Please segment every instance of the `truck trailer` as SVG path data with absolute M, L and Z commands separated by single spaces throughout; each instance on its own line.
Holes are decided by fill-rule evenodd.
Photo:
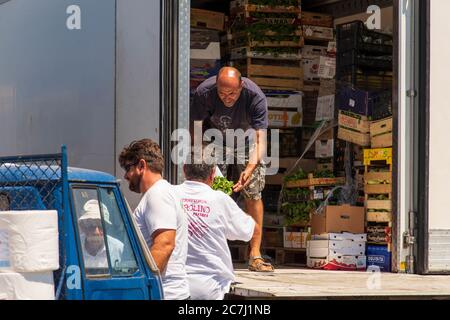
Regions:
M 172 131 L 189 126 L 190 82 L 190 58 L 191 8 L 227 13 L 231 1 L 183 0 L 179 1 L 111 0 L 90 1 L 84 0 L 61 1 L 51 0 L 30 1 L 22 0 L 0 0 L 0 113 L 1 155 L 46 153 L 65 142 L 70 147 L 69 159 L 74 165 L 104 171 L 116 176 L 123 174 L 116 161 L 121 148 L 135 138 L 149 137 L 159 141 L 166 156 L 165 177 L 175 184 L 181 181 L 181 170 L 169 160 L 173 145 Z M 332 15 L 336 24 L 356 19 L 366 22 L 373 12 L 366 10 L 374 6 L 380 10 L 382 28 L 390 29 L 393 39 L 393 77 L 392 88 L 393 138 L 392 247 L 392 272 L 419 274 L 448 274 L 450 270 L 450 220 L 447 215 L 446 184 L 450 174 L 446 168 L 450 157 L 446 147 L 446 127 L 448 108 L 446 96 L 447 70 L 450 66 L 446 58 L 450 53 L 450 44 L 446 36 L 449 30 L 446 15 L 450 8 L 446 0 L 420 1 L 377 0 L 369 1 L 343 0 L 303 0 L 301 10 Z M 132 206 L 137 205 L 137 198 L 124 191 Z

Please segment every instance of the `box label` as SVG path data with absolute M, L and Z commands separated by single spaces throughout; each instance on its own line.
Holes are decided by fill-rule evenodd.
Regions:
M 316 114 L 316 121 L 332 120 L 334 119 L 335 101 L 335 95 L 329 95 L 327 96 L 323 96 L 318 98 Z
M 318 76 L 321 78 L 328 79 L 332 79 L 335 77 L 336 73 L 336 59 L 334 58 L 327 57 L 321 56 L 320 59 L 320 63 L 319 67 Z

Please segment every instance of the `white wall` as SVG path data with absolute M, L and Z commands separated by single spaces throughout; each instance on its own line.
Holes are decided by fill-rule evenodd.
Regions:
M 450 229 L 450 204 L 449 200 L 450 180 L 450 101 L 449 97 L 450 89 L 450 64 L 449 60 L 450 54 L 450 25 L 449 21 L 450 5 L 450 1 L 446 0 L 434 0 L 429 2 L 431 3 L 431 43 L 430 47 L 431 61 L 431 73 L 430 86 L 431 90 L 430 107 L 430 154 L 429 201 L 430 229 Z
M 0 5 L 0 156 L 58 153 L 62 144 L 68 145 L 69 165 L 114 173 L 114 83 L 115 63 L 114 59 L 115 41 L 115 2 L 111 0 L 41 0 L 37 1 L 21 0 L 13 0 Z M 66 12 L 69 5 L 78 5 L 81 10 L 81 30 L 68 30 L 65 23 L 69 16 Z
M 117 107 L 116 114 L 116 138 L 115 173 L 118 178 L 123 178 L 123 170 L 119 167 L 117 159 L 123 147 L 135 139 L 150 138 L 158 142 L 160 134 L 159 130 L 160 76 L 160 8 L 159 1 L 139 0 L 117 0 L 117 82 L 116 103 Z M 133 209 L 138 204 L 139 196 L 128 192 L 128 182 L 122 181 L 122 188 Z

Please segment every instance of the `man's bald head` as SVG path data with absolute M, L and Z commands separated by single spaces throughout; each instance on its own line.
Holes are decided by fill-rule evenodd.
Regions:
M 231 85 L 238 86 L 241 84 L 242 78 L 241 74 L 236 68 L 230 67 L 225 67 L 220 70 L 218 75 L 217 78 L 217 83 L 219 86 L 222 85 Z
M 239 98 L 242 90 L 243 84 L 241 73 L 235 68 L 231 67 L 223 67 L 219 72 L 217 79 L 217 89 L 219 97 L 222 101 L 226 107 L 233 107 L 236 102 Z

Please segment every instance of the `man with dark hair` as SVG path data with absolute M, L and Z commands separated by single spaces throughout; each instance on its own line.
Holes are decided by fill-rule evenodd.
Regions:
M 176 188 L 179 193 L 183 203 L 184 209 L 188 214 L 188 250 L 186 267 L 192 300 L 221 300 L 229 290 L 231 284 L 234 280 L 233 266 L 227 240 L 250 241 L 255 229 L 255 223 L 253 219 L 239 208 L 232 198 L 220 191 L 215 191 L 211 189 L 215 174 L 215 165 L 206 163 L 202 161 L 191 161 L 192 164 L 185 164 L 183 168 L 187 181 Z
M 216 129 L 220 131 L 223 138 L 215 142 L 224 152 L 224 159 L 236 158 L 233 163 L 217 163 L 222 172 L 226 176 L 230 165 L 240 177 L 233 189 L 234 192 L 242 192 L 245 199 L 246 210 L 254 219 L 257 226 L 253 237 L 250 242 L 250 254 L 249 269 L 253 271 L 266 272 L 273 271 L 273 267 L 262 258 L 260 249 L 262 236 L 263 212 L 262 192 L 265 184 L 265 166 L 262 160 L 266 150 L 266 130 L 268 126 L 268 113 L 267 100 L 264 94 L 258 86 L 248 78 L 243 78 L 237 69 L 230 67 L 225 67 L 220 70 L 218 76 L 208 79 L 199 86 L 194 94 L 190 112 L 191 124 L 191 134 L 194 133 L 194 128 L 198 125 L 204 133 L 211 129 Z M 247 133 L 253 131 L 254 137 L 247 139 L 244 150 L 238 147 L 225 145 L 228 130 L 241 130 Z
M 159 147 L 155 142 L 148 139 L 133 142 L 123 150 L 119 157 L 119 163 L 125 171 L 125 178 L 129 183 L 130 190 L 143 195 L 139 204 L 134 213 L 138 225 L 146 241 L 152 255 L 161 273 L 165 300 L 185 300 L 190 296 L 185 267 L 187 252 L 187 218 L 182 206 L 181 201 L 174 189 L 167 181 L 162 178 L 164 160 Z

